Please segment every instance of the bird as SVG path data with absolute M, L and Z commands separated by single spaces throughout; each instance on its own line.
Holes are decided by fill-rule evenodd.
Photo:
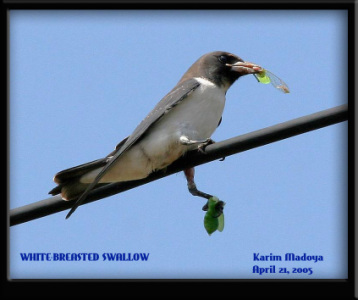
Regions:
M 86 198 L 92 189 L 114 182 L 122 182 L 142 179 L 159 170 L 163 170 L 186 153 L 193 150 L 205 151 L 205 145 L 215 142 L 210 138 L 221 122 L 226 98 L 226 94 L 231 85 L 241 77 L 250 74 L 256 74 L 263 70 L 259 65 L 245 61 L 234 54 L 224 51 L 215 51 L 203 55 L 187 70 L 173 89 L 154 107 L 129 136 L 124 139 L 105 157 L 58 172 L 52 180 L 58 185 L 49 192 L 52 196 L 59 194 L 63 200 L 75 202 L 66 216 L 66 220 Z M 195 171 L 193 167 L 184 170 L 189 192 L 193 195 L 208 199 L 213 196 L 198 190 L 194 178 Z M 204 205 L 203 210 L 207 210 L 207 206 Z

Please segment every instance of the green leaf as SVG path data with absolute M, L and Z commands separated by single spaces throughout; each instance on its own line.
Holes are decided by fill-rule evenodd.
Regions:
M 204 217 L 204 226 L 209 235 L 210 235 L 218 229 L 218 227 L 219 223 L 218 218 L 213 217 L 207 212 Z
M 224 227 L 224 215 L 223 213 L 217 218 L 218 220 L 218 226 L 217 230 L 221 232 L 223 231 Z
M 208 201 L 208 209 L 204 217 L 204 226 L 209 235 L 210 235 L 217 230 L 222 231 L 223 231 L 224 225 L 224 221 L 223 208 L 225 204 L 222 200 L 221 202 L 217 197 L 211 197 Z

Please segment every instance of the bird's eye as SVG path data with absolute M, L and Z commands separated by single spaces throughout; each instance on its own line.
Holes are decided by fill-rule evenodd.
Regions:
M 228 59 L 227 56 L 224 55 L 220 55 L 222 56 L 218 56 L 220 57 L 218 58 L 220 62 L 225 63 L 227 63 Z

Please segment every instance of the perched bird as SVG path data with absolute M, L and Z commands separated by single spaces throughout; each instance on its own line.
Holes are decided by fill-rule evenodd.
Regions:
M 230 53 L 221 51 L 217 51 L 203 55 L 189 68 L 176 85 L 154 108 L 129 136 L 119 143 L 114 150 L 104 158 L 90 162 L 61 171 L 55 175 L 54 180 L 58 185 L 48 193 L 53 195 L 60 194 L 64 200 L 73 200 L 77 199 L 66 218 L 70 216 L 86 197 L 92 189 L 109 183 L 143 179 L 153 172 L 165 168 L 187 152 L 196 148 L 203 150 L 204 146 L 212 142 L 211 136 L 220 123 L 225 103 L 225 95 L 230 86 L 240 77 L 244 75 L 258 73 L 263 69 L 255 64 L 243 61 L 240 57 Z M 197 189 L 194 180 L 194 168 L 184 170 L 189 190 L 193 195 L 208 199 L 212 196 Z

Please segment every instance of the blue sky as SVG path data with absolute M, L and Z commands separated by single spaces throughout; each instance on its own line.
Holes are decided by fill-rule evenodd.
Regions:
M 222 123 L 211 138 L 219 141 L 296 118 L 347 103 L 347 12 L 336 10 L 255 11 L 245 10 L 145 11 L 80 11 L 12 10 L 10 17 L 10 209 L 48 198 L 47 192 L 54 187 L 53 176 L 58 171 L 102 157 L 112 151 L 117 143 L 127 136 L 155 105 L 177 82 L 194 61 L 207 52 L 224 50 L 261 65 L 283 79 L 290 86 L 291 94 L 283 94 L 268 85 L 258 84 L 253 76 L 243 77 L 229 89 Z M 282 279 L 347 278 L 347 122 L 345 122 L 225 158 L 224 162 L 216 161 L 196 168 L 196 182 L 199 188 L 217 196 L 225 202 L 225 230 L 208 236 L 203 225 L 203 201 L 188 194 L 184 174 L 179 173 L 126 192 L 81 207 L 66 221 L 66 211 L 10 228 L 10 278 L 228 278 L 249 279 L 277 278 Z M 99 261 L 49 261 L 27 262 L 21 260 L 20 253 L 84 253 L 99 253 Z M 290 252 L 300 255 L 320 255 L 325 260 L 317 262 L 254 261 L 254 254 L 283 256 Z M 103 253 L 142 253 L 150 253 L 147 262 L 102 261 Z M 313 273 L 278 274 L 280 266 L 291 270 L 295 268 L 312 268 Z M 255 265 L 264 268 L 275 264 L 277 272 L 260 275 L 252 272 Z

